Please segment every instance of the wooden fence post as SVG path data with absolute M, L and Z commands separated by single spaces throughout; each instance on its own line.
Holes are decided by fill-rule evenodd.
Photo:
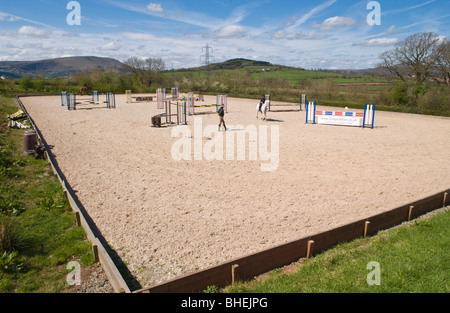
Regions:
M 236 281 L 240 280 L 239 279 L 239 265 L 237 264 L 233 264 L 231 268 L 232 272 L 232 285 L 234 285 Z
M 309 240 L 308 242 L 307 249 L 307 253 L 306 257 L 309 258 L 312 256 L 313 252 L 313 248 L 314 242 L 313 240 Z
M 412 216 L 412 212 L 414 208 L 415 207 L 411 205 L 409 208 L 408 219 L 408 221 L 411 221 Z
M 364 230 L 364 237 L 366 237 L 368 233 L 369 229 L 370 221 L 366 221 L 365 223 Z

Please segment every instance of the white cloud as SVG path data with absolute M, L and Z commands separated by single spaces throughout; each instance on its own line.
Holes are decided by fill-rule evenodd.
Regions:
M 413 10 L 420 7 L 427 5 L 436 1 L 437 0 L 431 0 L 424 3 L 417 5 L 409 7 L 398 9 L 387 11 L 383 12 L 383 15 L 396 14 L 411 10 Z
M 112 41 L 107 43 L 102 46 L 101 46 L 100 50 L 105 51 L 116 51 L 120 50 L 122 46 L 119 43 L 115 42 Z
M 438 36 L 435 38 L 438 44 L 442 44 L 444 42 L 448 40 L 446 36 L 439 35 L 441 36 Z
M 219 29 L 216 33 L 215 31 L 215 35 L 221 38 L 241 37 L 243 37 L 247 32 L 246 28 L 242 26 L 238 25 L 229 25 Z
M 327 19 L 321 24 L 313 23 L 313 25 L 311 26 L 318 28 L 322 30 L 332 30 L 337 28 L 354 26 L 357 22 L 351 18 L 344 17 L 340 16 L 336 16 Z
M 395 25 L 390 26 L 388 29 L 387 29 L 385 33 L 388 34 L 389 34 L 393 33 L 396 29 Z
M 154 3 L 150 3 L 147 5 L 147 9 L 152 12 L 160 12 L 160 13 L 164 11 L 161 5 L 161 4 Z
M 270 38 L 274 40 L 278 40 L 282 39 L 289 40 L 320 40 L 325 39 L 330 37 L 327 37 L 329 36 L 316 34 L 316 31 L 311 31 L 307 34 L 305 34 L 301 32 L 288 32 L 281 30 L 269 34 Z
M 276 40 L 279 39 L 283 39 L 292 40 L 299 39 L 303 36 L 302 35 L 301 33 L 293 32 L 288 32 L 281 30 L 280 30 L 270 34 L 271 38 Z
M 0 21 L 5 21 L 12 22 L 17 21 L 22 19 L 22 18 L 15 16 L 10 15 L 6 13 L 0 12 Z
M 19 29 L 18 33 L 22 35 L 28 36 L 32 36 L 41 37 L 46 36 L 50 33 L 49 32 L 48 30 L 40 29 L 30 26 L 23 26 Z
M 293 27 L 295 28 L 303 24 L 307 21 L 313 16 L 321 11 L 325 10 L 326 9 L 335 3 L 338 0 L 330 0 L 326 2 L 315 7 L 307 13 L 305 14 L 292 24 L 293 19 L 291 17 L 291 21 L 288 23 L 289 27 Z
M 398 42 L 398 38 L 379 38 L 375 39 L 372 39 L 370 40 L 357 43 L 354 44 L 354 46 L 362 46 L 379 47 L 390 46 L 395 44 Z

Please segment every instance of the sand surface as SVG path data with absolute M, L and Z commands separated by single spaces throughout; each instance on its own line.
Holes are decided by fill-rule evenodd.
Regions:
M 268 148 L 279 146 L 279 161 L 275 171 L 261 171 L 261 165 L 274 163 L 274 158 L 264 161 L 259 153 L 256 160 L 251 160 L 248 152 L 253 139 L 247 138 L 245 160 L 237 160 L 238 152 L 234 153 L 234 160 L 216 160 L 206 160 L 203 154 L 201 160 L 175 160 L 171 148 L 182 140 L 191 143 L 194 151 L 195 124 L 201 122 L 201 130 L 217 129 L 218 119 L 216 113 L 187 118 L 190 135 L 172 137 L 173 130 L 187 130 L 173 127 L 151 128 L 151 117 L 162 112 L 156 108 L 156 103 L 126 103 L 125 95 L 116 95 L 116 110 L 101 109 L 69 111 L 60 105 L 60 97 L 38 97 L 22 98 L 23 103 L 42 132 L 68 181 L 106 239 L 128 265 L 129 269 L 144 288 L 172 278 L 358 220 L 442 191 L 450 187 L 450 118 L 402 114 L 376 111 L 375 129 L 305 124 L 305 112 L 268 112 L 268 121 L 256 120 L 255 107 L 259 99 L 228 98 L 229 113 L 225 117 L 231 135 L 242 133 L 247 126 L 260 130 L 267 126 L 270 134 L 278 127 L 280 141 L 268 139 Z M 201 136 L 202 147 L 206 150 L 220 138 L 213 133 Z M 206 96 L 204 104 L 215 103 L 215 97 Z M 197 111 L 211 111 L 208 107 Z M 225 146 L 230 140 L 223 139 Z

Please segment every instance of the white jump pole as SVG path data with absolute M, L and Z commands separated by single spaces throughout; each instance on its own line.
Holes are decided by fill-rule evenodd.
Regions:
M 132 103 L 132 94 L 131 90 L 127 90 L 126 93 L 126 100 L 127 98 L 126 102 L 128 103 Z
M 164 102 L 166 98 L 166 89 L 164 88 L 159 88 L 157 91 L 157 108 L 160 109 L 164 109 Z

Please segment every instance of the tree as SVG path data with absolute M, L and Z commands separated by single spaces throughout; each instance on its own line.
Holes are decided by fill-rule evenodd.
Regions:
M 130 57 L 125 63 L 126 67 L 125 70 L 134 75 L 138 78 L 140 83 L 146 86 L 149 86 L 158 79 L 159 73 L 165 69 L 164 61 L 160 58 L 153 59 L 151 58 L 143 59 L 136 57 Z
M 408 76 L 415 79 L 418 84 L 422 84 L 430 75 L 435 62 L 434 53 L 439 41 L 437 34 L 430 32 L 425 33 L 419 33 L 409 36 L 405 40 L 398 42 L 393 50 L 383 53 L 380 57 L 381 61 L 380 66 L 390 71 L 404 81 L 406 81 L 406 77 Z
M 434 79 L 440 83 L 440 78 L 445 84 L 450 84 L 450 41 L 446 38 L 439 40 L 439 44 L 435 46 L 433 52 L 433 60 L 434 62 L 433 69 L 436 73 L 436 74 L 439 79 Z
M 33 87 L 33 83 L 31 75 L 24 75 L 20 80 L 19 85 L 23 90 L 27 91 Z

